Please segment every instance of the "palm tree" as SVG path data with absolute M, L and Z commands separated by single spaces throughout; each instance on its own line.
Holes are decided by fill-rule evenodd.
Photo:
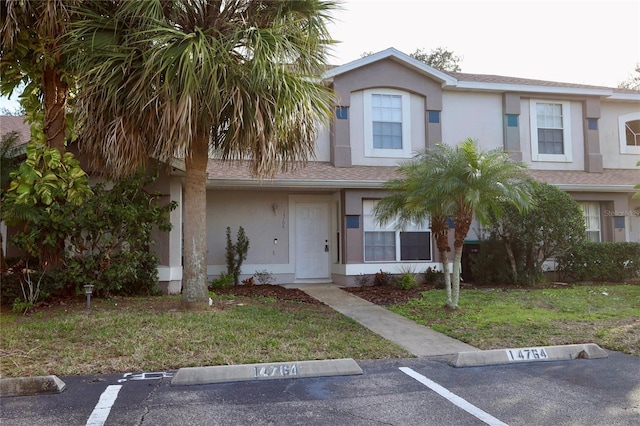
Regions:
M 436 147 L 443 155 L 451 160 L 433 174 L 434 178 L 430 183 L 429 193 L 437 199 L 448 200 L 449 210 L 454 220 L 454 250 L 452 288 L 452 302 L 448 307 L 458 309 L 462 252 L 465 239 L 475 216 L 482 225 L 488 223 L 491 217 L 501 217 L 505 202 L 511 203 L 520 210 L 529 208 L 533 202 L 529 181 L 526 175 L 526 167 L 523 163 L 511 161 L 509 154 L 500 149 L 482 151 L 474 140 L 469 138 L 454 147 L 441 144 Z
M 4 95 L 11 95 L 20 85 L 25 85 L 21 102 L 27 113 L 27 119 L 31 122 L 43 120 L 42 129 L 45 145 L 64 152 L 66 136 L 66 115 L 69 86 L 74 77 L 68 72 L 67 59 L 60 48 L 60 39 L 66 32 L 73 17 L 70 10 L 77 0 L 5 0 L 0 3 L 0 12 L 3 17 L 0 70 L 0 92 Z
M 424 192 L 428 190 L 428 185 L 424 183 L 429 181 L 431 172 L 435 169 L 428 159 L 432 158 L 427 152 L 418 153 L 411 161 L 403 163 L 398 169 L 398 173 L 404 177 L 386 182 L 384 187 L 390 193 L 376 204 L 374 214 L 379 223 L 385 223 L 395 219 L 399 228 L 402 228 L 409 223 L 423 223 L 429 220 L 431 228 L 441 260 L 447 296 L 447 304 L 451 304 L 451 278 L 449 270 L 449 261 L 448 254 L 451 250 L 449 243 L 449 227 L 445 212 L 447 208 L 447 204 L 425 196 Z M 446 157 L 441 161 L 449 161 Z
M 177 156 L 185 160 L 184 197 L 184 264 L 182 306 L 191 309 L 205 308 L 208 303 L 206 267 L 206 185 L 208 156 L 214 155 L 224 160 L 249 159 L 253 174 L 262 177 L 300 165 L 312 154 L 318 123 L 328 122 L 332 109 L 333 93 L 316 78 L 326 63 L 326 49 L 332 43 L 326 27 L 335 4 L 331 1 L 169 0 L 113 0 L 83 3 L 77 13 L 81 16 L 70 35 L 67 47 L 78 53 L 75 57 L 79 77 L 78 114 L 81 150 L 90 154 L 94 164 L 114 177 L 127 176 L 143 166 L 150 156 L 166 164 Z
M 390 196 L 382 200 L 377 211 L 379 219 L 387 219 L 398 213 L 400 218 L 423 219 L 430 215 L 432 230 L 441 254 L 446 280 L 448 272 L 444 267 L 448 258 L 446 254 L 448 243 L 446 217 L 454 217 L 454 248 L 453 269 L 450 287 L 447 287 L 447 307 L 454 309 L 458 308 L 460 281 L 460 268 L 463 246 L 474 216 L 482 223 L 487 223 L 491 217 L 500 217 L 505 201 L 513 203 L 519 209 L 527 208 L 532 202 L 531 190 L 525 174 L 526 166 L 521 163 L 513 162 L 503 150 L 481 151 L 476 142 L 470 138 L 453 147 L 445 144 L 436 144 L 433 149 L 420 153 L 407 165 L 400 166 L 399 170 L 406 178 L 396 181 L 390 181 L 386 187 L 392 191 Z

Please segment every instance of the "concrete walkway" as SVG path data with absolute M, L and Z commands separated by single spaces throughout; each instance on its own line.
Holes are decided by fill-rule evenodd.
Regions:
M 401 346 L 416 356 L 432 356 L 451 355 L 459 352 L 476 351 L 479 350 L 472 346 L 425 327 L 390 311 L 384 308 L 353 295 L 341 289 L 336 284 L 301 284 L 299 285 L 286 285 L 286 287 L 299 289 L 341 313 L 353 319 L 384 338 Z

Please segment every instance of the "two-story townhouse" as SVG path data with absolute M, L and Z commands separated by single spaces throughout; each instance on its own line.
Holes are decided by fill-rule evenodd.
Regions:
M 501 147 L 512 153 L 513 158 L 528 163 L 532 176 L 569 192 L 583 206 L 590 238 L 599 241 L 640 241 L 640 200 L 632 199 L 634 184 L 640 182 L 640 169 L 635 166 L 640 159 L 640 92 L 600 87 L 496 76 L 441 72 L 392 48 L 328 70 L 322 77 L 337 95 L 336 113 L 329 129 L 320 129 L 315 158 L 296 172 L 278 174 L 272 179 L 260 181 L 251 177 L 244 163 L 223 164 L 211 159 L 208 171 L 208 274 L 214 277 L 225 270 L 225 230 L 230 227 L 233 235 L 242 226 L 250 240 L 250 249 L 242 270 L 247 276 L 264 269 L 272 273 L 279 283 L 332 281 L 342 285 L 353 285 L 358 274 L 373 274 L 378 271 L 400 272 L 410 266 L 419 272 L 440 262 L 427 224 L 416 224 L 401 231 L 390 224 L 381 228 L 371 216 L 376 201 L 384 196 L 383 183 L 396 176 L 395 169 L 399 162 L 411 158 L 414 153 L 441 141 L 453 144 L 472 136 L 485 149 Z M 160 273 L 169 289 L 179 288 L 180 264 L 171 262 Z M 180 239 L 178 226 L 164 248 L 168 252 Z M 468 239 L 477 239 L 480 233 L 476 224 Z M 179 260 L 179 250 L 164 259 Z M 173 193 L 179 197 L 179 184 L 175 182 Z
M 222 163 L 211 159 L 208 168 L 207 218 L 208 276 L 216 276 L 225 270 L 226 227 L 231 227 L 232 238 L 242 225 L 250 241 L 248 256 L 242 267 L 243 277 L 265 269 L 273 274 L 278 283 L 333 282 L 343 285 L 354 285 L 358 274 L 373 274 L 380 270 L 396 273 L 411 267 L 420 272 L 440 262 L 427 224 L 416 224 L 399 231 L 391 223 L 381 228 L 371 216 L 375 202 L 385 195 L 382 184 L 395 176 L 397 163 L 438 142 L 453 144 L 471 136 L 485 149 L 500 147 L 512 153 L 513 158 L 527 163 L 533 178 L 556 185 L 582 204 L 590 238 L 597 241 L 640 241 L 640 200 L 632 199 L 634 184 L 640 182 L 640 170 L 635 163 L 640 160 L 640 91 L 636 91 L 497 76 L 441 72 L 394 49 L 389 49 L 328 70 L 322 77 L 337 95 L 336 113 L 329 128 L 320 129 L 316 147 L 316 157 L 298 171 L 278 174 L 272 179 L 262 181 L 252 178 L 244 162 Z M 173 231 L 158 236 L 156 246 L 162 265 L 159 269 L 161 285 L 166 292 L 179 292 L 182 275 L 181 258 L 181 209 L 172 211 Z M 156 183 L 157 188 L 180 203 L 182 191 L 179 161 L 171 172 Z M 467 238 L 477 240 L 481 231 L 476 224 Z

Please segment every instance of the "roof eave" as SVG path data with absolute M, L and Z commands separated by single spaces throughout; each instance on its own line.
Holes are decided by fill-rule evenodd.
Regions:
M 632 184 L 626 185 L 600 185 L 578 184 L 566 184 L 550 183 L 553 185 L 564 191 L 569 192 L 603 192 L 626 193 L 634 193 L 637 191 Z
M 383 187 L 386 181 L 341 180 L 305 180 L 283 179 L 269 179 L 259 180 L 255 179 L 251 180 L 245 179 L 207 179 L 207 189 L 240 188 L 263 188 L 267 187 L 276 188 L 297 188 L 320 189 L 341 189 L 345 188 L 362 189 L 379 189 Z
M 574 95 L 591 96 L 606 97 L 610 98 L 613 94 L 613 90 L 605 88 L 600 89 L 594 88 L 582 88 L 568 87 L 514 84 L 509 84 L 482 82 L 475 82 L 458 80 L 454 86 L 443 86 L 446 88 L 465 90 L 504 92 L 539 93 L 543 94 L 564 95 Z

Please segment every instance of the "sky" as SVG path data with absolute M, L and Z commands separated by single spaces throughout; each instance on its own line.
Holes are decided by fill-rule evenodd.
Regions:
M 615 87 L 630 77 L 640 60 L 640 0 L 617 1 L 613 0 L 502 0 L 498 1 L 474 0 L 415 0 L 411 1 L 377 0 L 342 0 L 340 9 L 332 14 L 334 22 L 328 26 L 332 37 L 339 42 L 333 49 L 330 64 L 340 65 L 360 58 L 364 52 L 376 52 L 392 47 L 409 54 L 420 48 L 426 51 L 441 47 L 451 51 L 462 58 L 460 65 L 463 73 L 489 74 L 554 81 Z M 0 108 L 17 108 L 17 95 L 13 94 L 11 103 L 1 97 Z

